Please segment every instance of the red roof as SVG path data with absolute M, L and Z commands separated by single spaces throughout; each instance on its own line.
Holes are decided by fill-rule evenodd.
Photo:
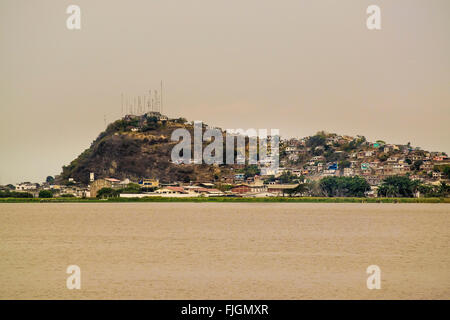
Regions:
M 172 186 L 168 186 L 164 188 L 170 190 L 177 192 L 184 193 L 185 191 L 183 187 L 176 187 Z

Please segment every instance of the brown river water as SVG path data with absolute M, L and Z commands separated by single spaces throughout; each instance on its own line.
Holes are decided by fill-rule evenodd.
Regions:
M 254 203 L 70 203 L 50 204 L 0 204 L 0 299 L 388 299 L 450 299 L 450 204 L 368 204 Z M 81 270 L 81 290 L 69 290 L 66 286 L 66 267 L 77 264 Z M 366 270 L 369 265 L 377 265 L 381 270 L 381 289 L 368 290 L 366 283 L 367 277 Z

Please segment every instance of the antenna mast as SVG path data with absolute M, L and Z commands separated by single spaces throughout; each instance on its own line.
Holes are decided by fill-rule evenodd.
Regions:
M 142 97 L 138 96 L 138 108 L 137 115 L 140 115 L 141 111 L 141 98 Z
M 161 85 L 160 83 L 161 88 L 160 95 L 160 113 L 163 114 L 163 82 L 161 79 Z

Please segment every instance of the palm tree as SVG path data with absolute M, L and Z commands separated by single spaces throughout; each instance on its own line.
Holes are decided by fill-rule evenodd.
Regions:
M 308 188 L 306 184 L 299 184 L 299 185 L 292 189 L 288 190 L 286 190 L 286 194 L 287 192 L 290 198 L 291 197 L 295 195 L 300 194 L 301 195 L 307 191 L 308 191 Z M 283 191 L 283 197 L 284 195 L 284 189 Z
M 295 194 L 299 194 L 302 195 L 309 190 L 307 185 L 306 183 L 302 183 L 298 185 L 294 190 L 295 190 Z
M 418 180 L 413 180 L 411 183 L 411 190 L 413 194 L 413 196 L 415 196 L 419 189 L 420 185 L 420 181 Z
M 387 185 L 386 188 L 386 196 L 389 197 L 394 197 L 398 195 L 398 187 L 397 187 L 393 185 Z

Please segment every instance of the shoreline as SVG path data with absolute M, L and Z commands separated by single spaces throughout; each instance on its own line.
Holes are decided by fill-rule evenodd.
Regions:
M 0 198 L 0 204 L 3 203 L 117 203 L 140 202 L 188 202 L 199 203 L 203 202 L 256 203 L 450 203 L 450 198 L 366 198 L 344 197 L 274 197 L 260 198 L 238 197 L 193 197 L 189 198 L 155 197 L 145 197 L 143 198 L 112 198 L 106 199 L 84 198 L 86 199 L 78 198 Z

